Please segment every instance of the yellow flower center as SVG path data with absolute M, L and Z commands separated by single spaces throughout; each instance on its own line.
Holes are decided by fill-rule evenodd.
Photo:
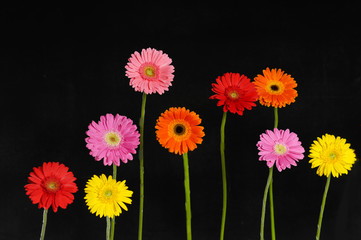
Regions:
M 322 152 L 321 151 L 320 158 L 324 160 L 323 161 L 324 163 L 328 163 L 333 164 L 340 161 L 341 160 L 342 162 L 342 155 L 343 157 L 342 150 L 343 149 L 333 146 L 331 146 L 327 148 Z
M 47 182 L 46 180 L 45 187 L 49 192 L 56 192 L 59 188 L 59 183 L 53 180 L 48 180 Z
M 102 188 L 99 193 L 98 198 L 102 203 L 108 204 L 113 202 L 117 197 L 117 191 L 114 187 L 107 184 L 107 185 Z
M 287 150 L 287 147 L 282 144 L 278 144 L 280 143 L 276 144 L 274 147 L 274 151 L 279 155 L 280 155 L 284 154 Z
M 330 149 L 327 151 L 326 152 L 324 156 L 326 157 L 324 158 L 327 162 L 332 163 L 337 162 L 339 157 L 341 154 L 341 152 L 339 150 L 335 149 Z
M 144 69 L 144 74 L 148 77 L 153 77 L 157 74 L 154 72 L 156 72 L 155 68 L 152 66 L 146 66 Z
M 234 100 L 238 98 L 239 96 L 238 92 L 236 91 L 232 91 L 227 95 L 233 100 Z
M 118 146 L 121 140 L 121 136 L 118 133 L 110 131 L 111 132 L 108 132 L 105 136 L 105 141 L 106 141 L 108 145 L 113 146 Z
M 282 82 L 277 81 L 273 81 L 271 82 L 267 85 L 266 90 L 271 94 L 279 95 L 283 93 L 284 89 L 284 86 Z
M 57 186 L 55 182 L 52 182 L 48 184 L 48 188 L 52 189 L 56 189 L 57 187 Z
M 104 196 L 107 198 L 111 197 L 113 193 L 112 192 L 109 188 L 108 191 L 107 189 L 104 193 Z

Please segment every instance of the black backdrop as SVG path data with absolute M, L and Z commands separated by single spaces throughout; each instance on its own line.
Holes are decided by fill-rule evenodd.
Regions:
M 343 5 L 327 6 L 287 6 L 209 3 L 188 5 L 176 3 L 160 4 L 135 2 L 124 6 L 75 8 L 29 8 L 22 6 L 1 9 L 1 88 L 0 101 L 2 114 L 0 135 L 1 189 L 0 239 L 38 239 L 41 227 L 42 211 L 32 204 L 24 190 L 28 174 L 43 162 L 56 161 L 63 163 L 75 174 L 79 190 L 75 195 L 74 203 L 56 213 L 49 211 L 46 239 L 105 239 L 105 220 L 89 213 L 84 201 L 84 185 L 93 174 L 111 174 L 111 167 L 105 167 L 90 156 L 84 140 L 88 124 L 106 113 L 126 115 L 137 124 L 140 116 L 141 94 L 131 89 L 124 67 L 133 52 L 149 47 L 164 51 L 172 58 L 175 71 L 173 86 L 163 95 L 149 95 L 147 99 L 145 126 L 145 183 L 144 240 L 159 239 L 186 239 L 182 158 L 163 149 L 155 138 L 154 123 L 162 112 L 173 106 L 184 106 L 200 114 L 206 135 L 203 144 L 189 154 L 192 209 L 193 239 L 218 239 L 221 218 L 222 192 L 219 146 L 219 130 L 222 113 L 215 100 L 209 100 L 212 82 L 226 72 L 238 72 L 252 79 L 266 67 L 282 69 L 293 76 L 298 84 L 296 102 L 279 110 L 279 129 L 288 128 L 298 134 L 307 153 L 313 140 L 327 132 L 347 138 L 359 156 L 361 139 L 360 107 L 361 59 L 359 13 L 354 6 Z M 273 109 L 259 105 L 242 116 L 228 114 L 226 129 L 226 156 L 228 187 L 228 206 L 225 239 L 258 239 L 262 198 L 268 172 L 265 162 L 258 162 L 256 145 L 260 134 L 273 127 Z M 278 239 L 314 239 L 320 206 L 326 178 L 317 176 L 305 157 L 297 166 L 274 175 L 275 218 Z M 350 173 L 337 179 L 332 179 L 324 216 L 321 239 L 361 239 L 361 209 L 360 164 L 358 160 Z M 139 195 L 139 163 L 136 155 L 134 161 L 119 166 L 117 179 L 126 179 L 130 189 L 134 191 L 133 202 L 128 211 L 117 218 L 116 239 L 137 239 Z M 266 236 L 269 240 L 269 218 L 266 214 Z

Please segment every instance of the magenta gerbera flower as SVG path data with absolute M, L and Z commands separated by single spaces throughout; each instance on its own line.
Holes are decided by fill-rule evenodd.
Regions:
M 294 133 L 289 131 L 289 129 L 285 130 L 280 130 L 275 127 L 274 131 L 268 130 L 264 133 L 260 135 L 260 140 L 257 144 L 260 156 L 259 161 L 267 161 L 267 165 L 270 169 L 276 162 L 277 171 L 281 171 L 292 166 L 290 165 L 297 166 L 296 162 L 304 158 L 303 154 L 305 151 L 300 142 L 298 136 Z
M 157 93 L 162 94 L 167 91 L 172 82 L 174 77 L 173 73 L 175 68 L 171 65 L 172 61 L 167 54 L 152 48 L 142 49 L 141 53 L 137 52 L 137 51 L 132 54 L 127 65 L 125 66 L 126 70 L 126 74 L 130 79 L 130 85 L 137 91 L 143 92 L 149 94 L 157 92 Z
M 85 140 L 87 144 L 86 147 L 90 150 L 90 154 L 98 161 L 103 160 L 104 165 L 110 165 L 113 163 L 118 167 L 120 164 L 120 160 L 126 164 L 129 160 L 133 160 L 132 154 L 136 154 L 136 149 L 139 144 L 139 137 L 140 135 L 137 129 L 136 125 L 134 125 L 132 120 L 118 114 L 115 117 L 111 114 L 106 114 L 106 116 L 101 116 L 99 122 L 97 123 L 93 121 L 88 127 L 89 130 L 85 133 L 89 136 Z

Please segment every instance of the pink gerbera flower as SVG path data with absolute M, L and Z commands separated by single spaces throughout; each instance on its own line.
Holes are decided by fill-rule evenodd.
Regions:
M 171 64 L 172 60 L 164 53 L 155 49 L 149 48 L 141 50 L 141 54 L 137 51 L 132 54 L 127 65 L 124 67 L 127 69 L 126 74 L 130 79 L 130 85 L 137 91 L 143 92 L 149 94 L 157 92 L 157 93 L 162 94 L 172 85 L 174 68 Z
M 303 154 L 305 151 L 300 142 L 298 136 L 294 133 L 289 131 L 289 129 L 285 130 L 280 130 L 275 127 L 274 131 L 268 130 L 264 133 L 260 135 L 260 140 L 257 144 L 260 156 L 259 161 L 267 161 L 267 165 L 270 169 L 276 162 L 277 171 L 281 171 L 292 166 L 290 165 L 297 166 L 296 162 L 304 158 Z
M 136 125 L 134 125 L 132 120 L 118 114 L 115 117 L 111 114 L 106 114 L 106 116 L 101 116 L 98 123 L 92 121 L 88 128 L 90 129 L 85 133 L 89 136 L 85 140 L 87 144 L 86 147 L 90 150 L 90 154 L 98 161 L 103 159 L 104 165 L 110 165 L 113 163 L 118 167 L 120 164 L 120 158 L 125 164 L 129 160 L 133 160 L 132 154 L 136 153 L 136 149 L 139 144 L 139 137 L 140 135 L 137 129 Z

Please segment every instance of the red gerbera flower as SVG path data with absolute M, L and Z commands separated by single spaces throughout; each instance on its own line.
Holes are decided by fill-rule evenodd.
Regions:
M 68 167 L 65 166 L 56 162 L 50 162 L 48 163 L 43 163 L 43 166 L 36 168 L 34 166 L 33 171 L 28 178 L 29 184 L 25 185 L 26 194 L 27 194 L 34 204 L 39 203 L 38 207 L 40 208 L 49 209 L 51 205 L 55 213 L 59 206 L 64 209 L 66 208 L 68 204 L 72 203 L 74 199 L 73 193 L 77 192 L 78 188 L 74 182 L 76 179 L 72 172 L 68 171 Z
M 217 106 L 223 106 L 223 111 L 227 113 L 228 109 L 231 113 L 238 113 L 239 115 L 243 115 L 244 108 L 250 110 L 252 106 L 256 106 L 255 101 L 257 100 L 258 96 L 255 86 L 250 81 L 250 79 L 243 75 L 241 77 L 239 73 L 226 73 L 222 76 L 220 76 L 216 79 L 217 83 L 212 83 L 212 91 L 217 93 L 209 98 L 212 99 L 219 99 Z

